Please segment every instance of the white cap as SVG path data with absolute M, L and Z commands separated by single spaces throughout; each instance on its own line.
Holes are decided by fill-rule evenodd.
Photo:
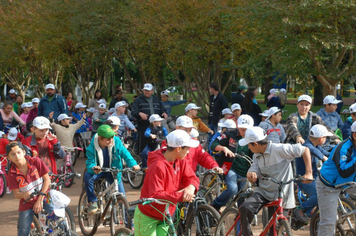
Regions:
M 161 95 L 164 95 L 169 96 L 169 92 L 166 90 L 165 90 L 161 92 Z
M 16 91 L 13 89 L 12 89 L 8 92 L 11 94 L 16 94 Z
M 271 107 L 267 112 L 268 116 L 267 119 L 268 119 L 273 115 L 281 111 L 282 110 L 277 107 Z
M 124 101 L 120 101 L 115 104 L 115 109 L 119 108 L 117 107 L 122 107 L 123 106 L 127 107 L 129 105 Z
M 73 118 L 68 116 L 67 114 L 63 113 L 64 114 L 60 114 L 57 118 L 58 121 L 65 120 L 63 119 L 68 119 L 72 120 Z
M 102 109 L 106 109 L 106 104 L 104 103 L 100 103 L 98 107 L 100 109 L 101 108 Z
M 356 103 L 352 104 L 349 108 L 350 113 L 356 113 Z
M 28 108 L 33 106 L 32 102 L 28 102 L 21 104 L 21 108 Z
M 64 194 L 56 190 L 50 190 L 50 193 L 51 201 L 53 205 L 55 215 L 59 217 L 65 217 L 65 208 L 69 205 L 70 201 L 70 198 Z
M 245 146 L 250 143 L 255 142 L 257 142 L 265 139 L 267 136 L 266 132 L 260 127 L 252 127 L 247 129 L 245 134 L 245 138 L 239 140 L 239 145 L 244 146 Z
M 97 101 L 96 102 L 100 104 L 102 103 L 106 104 L 106 103 L 105 99 L 100 99 Z
M 233 112 L 235 110 L 241 110 L 241 108 L 240 104 L 236 103 L 235 103 L 231 105 L 231 111 Z
M 270 89 L 269 92 L 271 94 L 276 94 L 277 92 L 277 90 L 275 89 Z
M 176 148 L 177 147 L 196 147 L 199 145 L 199 141 L 197 140 L 191 139 L 190 135 L 185 131 L 183 130 L 175 130 L 168 134 L 166 138 L 167 140 L 167 146 L 170 147 Z
M 144 90 L 149 90 L 149 91 L 153 90 L 153 85 L 149 83 L 145 83 L 143 89 Z
M 55 89 L 55 86 L 52 84 L 47 84 L 45 87 L 46 91 L 48 89 Z
M 232 110 L 231 112 L 230 108 L 226 108 L 222 110 L 222 115 L 228 114 L 232 114 Z
M 111 108 L 110 108 L 108 112 L 109 114 L 113 114 L 114 113 L 116 109 L 113 107 Z
M 45 117 L 41 116 L 37 116 L 33 121 L 33 126 L 39 129 L 51 129 L 49 120 Z
M 177 118 L 176 122 L 176 126 L 181 126 L 187 128 L 194 128 L 193 122 L 191 118 L 187 116 L 181 116 Z
M 286 94 L 287 93 L 286 89 L 282 88 L 281 90 L 280 88 L 280 92 Z
M 218 126 L 223 128 L 232 129 L 236 129 L 236 122 L 231 119 L 229 119 L 225 120 L 223 123 L 218 123 Z
M 329 104 L 337 104 L 342 102 L 341 100 L 337 100 L 333 95 L 328 95 L 324 98 L 323 103 L 324 105 Z
M 244 114 L 245 115 L 241 115 L 238 119 L 237 122 L 237 128 L 248 128 L 246 129 L 253 127 L 254 123 L 254 121 L 252 117 L 248 115 Z
M 16 128 L 11 128 L 8 133 L 7 138 L 11 141 L 12 141 L 16 140 L 18 133 L 18 132 Z
M 151 123 L 157 121 L 161 121 L 164 119 L 162 118 L 158 115 L 156 114 L 152 114 L 149 118 L 149 122 Z
M 199 132 L 195 129 L 193 128 L 190 133 L 190 137 L 193 138 L 198 138 L 199 136 Z
M 40 99 L 38 98 L 33 98 L 32 101 L 32 103 L 39 103 L 40 101 Z
M 78 103 L 75 105 L 75 109 L 83 108 L 88 107 L 82 103 L 78 102 L 80 103 Z
M 95 113 L 96 111 L 97 110 L 93 107 L 90 108 L 86 110 L 88 112 Z
M 333 136 L 333 134 L 327 130 L 328 129 L 324 126 L 319 124 L 312 126 L 309 132 L 309 136 L 316 138 L 319 138 L 329 136 Z
M 297 103 L 299 103 L 301 101 L 306 101 L 310 103 L 311 105 L 312 101 L 312 98 L 308 95 L 304 95 L 306 94 L 299 96 Z
M 185 112 L 189 112 L 188 111 L 193 109 L 195 110 L 198 110 L 202 108 L 200 106 L 199 108 L 196 104 L 192 103 L 189 103 L 185 108 Z
M 261 113 L 258 114 L 261 116 L 266 117 L 270 116 L 268 114 L 268 110 L 265 110 Z
M 113 125 L 120 126 L 121 122 L 121 121 L 118 117 L 113 115 L 114 116 L 111 116 L 107 119 L 110 120 L 113 122 L 111 124 Z
M 353 123 L 351 127 L 351 132 L 356 132 L 356 121 L 354 122 Z
M 0 131 L 0 138 L 2 138 L 2 137 L 5 133 L 2 131 Z

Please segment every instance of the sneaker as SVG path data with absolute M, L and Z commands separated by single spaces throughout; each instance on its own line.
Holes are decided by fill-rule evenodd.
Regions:
M 90 203 L 92 204 L 88 207 L 87 212 L 90 216 L 91 215 L 95 213 L 98 209 L 98 205 L 97 202 L 92 202 L 94 203 Z
M 296 219 L 301 222 L 305 225 L 307 225 L 309 220 L 308 219 L 308 218 L 302 210 L 303 209 L 298 208 L 295 208 L 293 212 L 295 216 Z
M 6 193 L 7 194 L 11 194 L 12 192 L 12 190 L 11 192 L 7 186 Z
M 220 210 L 220 207 L 215 206 L 214 204 L 210 204 L 210 206 L 211 206 L 221 215 L 222 214 Z

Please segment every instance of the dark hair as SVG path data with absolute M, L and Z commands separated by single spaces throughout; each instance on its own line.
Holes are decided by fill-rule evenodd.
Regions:
M 17 146 L 23 150 L 25 151 L 25 149 L 22 143 L 18 141 L 13 141 L 15 142 L 10 142 L 7 146 L 6 144 L 6 149 L 5 147 L 7 155 L 9 155 L 10 152 L 13 147 Z
M 167 151 L 171 151 L 170 152 L 175 150 L 177 147 L 171 147 L 167 146 Z M 187 147 L 188 146 L 182 146 L 181 148 L 183 149 Z
M 94 99 L 95 99 L 99 99 L 97 100 L 102 99 L 102 94 L 100 90 L 96 90 L 94 94 Z M 101 97 L 97 98 L 96 95 L 99 91 L 100 92 L 100 96 Z
M 256 89 L 256 87 L 252 87 L 254 86 L 250 87 L 249 87 L 246 93 L 241 105 L 242 105 L 242 109 L 247 115 L 253 108 L 253 104 L 254 92 Z
M 115 96 L 117 94 L 122 94 L 123 93 L 122 90 L 118 90 L 115 92 Z
M 30 129 L 35 126 L 33 126 L 33 121 L 30 121 L 26 123 L 26 129 L 29 133 L 30 131 Z
M 211 83 L 210 86 L 210 88 L 212 88 L 217 91 L 219 91 L 219 87 L 217 83 Z
M 7 100 L 5 101 L 4 102 L 3 108 L 4 107 L 5 107 L 9 105 L 13 106 L 13 102 L 8 100 Z
M 267 137 L 266 138 L 255 143 L 257 143 L 257 145 L 267 145 L 269 141 Z M 254 145 L 254 143 L 251 143 L 251 145 Z
M 23 96 L 19 94 L 20 95 L 16 95 L 16 99 L 18 97 L 21 97 L 23 100 Z

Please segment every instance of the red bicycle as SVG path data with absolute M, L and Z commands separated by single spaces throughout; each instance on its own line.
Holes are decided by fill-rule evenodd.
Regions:
M 76 150 L 82 151 L 83 149 L 84 148 L 76 147 L 68 147 L 62 146 L 63 150 L 66 152 L 65 159 L 65 165 L 62 167 L 61 168 L 60 173 L 63 174 L 71 173 L 75 173 L 73 165 L 73 158 L 75 155 L 75 153 L 72 157 L 72 152 L 74 152 Z M 65 179 L 64 186 L 68 188 L 71 187 L 74 182 L 74 176 Z

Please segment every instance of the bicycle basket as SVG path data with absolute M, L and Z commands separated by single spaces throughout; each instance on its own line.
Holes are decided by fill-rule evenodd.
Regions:
M 82 139 L 86 140 L 90 140 L 91 138 L 91 132 L 89 131 L 85 132 L 81 132 L 80 135 Z

